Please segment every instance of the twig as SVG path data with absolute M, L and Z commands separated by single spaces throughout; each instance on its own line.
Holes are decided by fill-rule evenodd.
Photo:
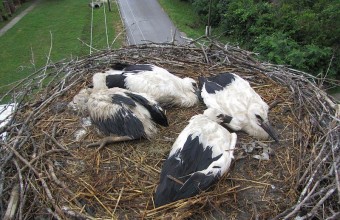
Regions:
M 71 197 L 75 197 L 75 194 L 67 187 L 65 183 L 59 180 L 56 175 L 53 168 L 52 163 L 53 162 L 49 161 L 48 166 L 49 172 L 53 181 L 59 186 L 63 188 L 64 191 L 68 193 Z M 76 199 L 74 199 L 75 202 L 77 206 L 82 207 L 81 203 Z
M 15 219 L 14 215 L 15 215 L 19 200 L 19 184 L 15 184 L 13 188 L 12 189 L 11 195 L 9 200 L 6 212 L 4 216 L 3 220 L 10 220 Z
M 32 166 L 28 161 L 19 154 L 16 150 L 11 147 L 7 145 L 6 147 L 10 149 L 14 153 L 16 157 L 24 163 L 33 171 L 40 181 L 49 199 L 50 199 L 53 206 L 57 212 L 60 216 L 63 216 L 63 214 L 59 207 L 56 204 L 51 192 L 48 187 L 48 186 L 45 181 L 42 177 L 42 175 L 34 168 Z
M 167 179 L 168 178 L 172 180 L 181 185 L 184 185 L 184 183 L 176 178 L 170 175 L 167 175 Z
M 122 195 L 124 190 L 124 187 L 122 187 L 119 194 L 116 204 L 112 213 L 112 215 L 114 215 L 117 208 Z
M 334 179 L 336 180 L 335 183 L 337 188 L 338 196 L 338 202 L 340 205 L 340 185 L 339 170 L 339 166 L 336 164 L 339 163 L 339 160 L 337 160 L 337 158 L 339 159 L 339 157 L 336 156 L 335 150 L 337 150 L 334 148 L 339 148 L 339 140 L 338 140 L 336 144 L 334 145 L 336 146 L 331 146 L 333 162 L 332 167 L 333 165 L 333 170 L 336 178 Z M 337 138 L 339 139 L 339 137 Z
M 22 219 L 23 212 L 24 200 L 24 187 L 22 174 L 18 163 L 15 159 L 13 159 L 13 163 L 15 164 L 17 170 L 19 182 L 20 190 L 19 189 L 20 195 L 20 199 L 18 217 L 19 215 L 19 219 Z
M 301 220 L 305 219 L 309 219 L 314 216 L 317 212 L 319 207 L 321 207 L 324 203 L 326 200 L 327 199 L 333 194 L 336 189 L 332 188 L 334 189 L 331 189 L 327 192 L 325 196 L 320 199 L 319 201 L 307 215 L 300 217 Z
M 47 69 L 48 65 L 49 61 L 50 63 L 50 58 L 53 46 L 53 36 L 51 30 L 50 33 L 50 45 L 49 52 L 47 56 L 46 64 L 43 72 L 43 76 L 47 75 L 46 74 Z M 40 88 L 42 88 L 43 85 L 42 84 L 43 79 L 42 79 L 39 84 L 40 84 Z
M 79 213 L 66 206 L 62 206 L 61 209 L 65 214 L 76 219 L 82 220 L 82 219 L 86 220 L 88 219 L 92 220 L 97 219 L 90 216 L 85 215 L 81 213 Z

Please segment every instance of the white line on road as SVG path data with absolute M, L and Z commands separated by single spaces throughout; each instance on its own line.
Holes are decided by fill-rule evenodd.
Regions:
M 133 11 L 129 2 L 128 1 L 128 0 L 126 2 L 126 3 L 132 15 L 134 22 L 135 23 L 131 24 L 131 26 L 134 25 L 136 25 L 138 29 L 142 36 L 143 40 L 147 40 L 146 39 L 138 23 L 140 22 L 138 21 L 137 20 Z M 130 31 L 130 32 L 133 38 L 133 36 L 132 31 Z M 134 38 L 134 42 L 135 44 L 137 43 Z M 124 14 L 126 14 L 125 11 Z

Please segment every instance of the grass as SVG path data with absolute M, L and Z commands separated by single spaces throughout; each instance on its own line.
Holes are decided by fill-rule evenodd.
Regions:
M 194 39 L 204 35 L 205 31 L 206 23 L 202 22 L 199 16 L 194 10 L 192 3 L 179 0 L 158 0 L 160 4 L 164 10 L 169 16 L 174 23 L 177 28 L 182 32 L 186 33 L 188 37 Z M 218 39 L 221 42 L 226 42 L 230 41 L 222 34 L 225 31 L 220 27 L 212 27 L 212 33 L 213 37 Z
M 81 56 L 89 54 L 90 50 L 83 42 L 90 44 L 91 17 L 92 11 L 87 2 L 80 0 L 74 0 L 70 1 L 64 0 L 42 0 L 36 7 L 0 38 L 0 93 L 4 93 L 7 88 L 3 86 L 25 77 L 36 69 L 44 66 L 48 56 L 50 48 L 52 48 L 50 60 L 55 61 L 76 56 Z M 107 48 L 106 32 L 104 22 L 104 6 L 99 9 L 93 10 L 93 47 L 99 49 L 103 49 Z M 109 12 L 106 4 L 106 10 L 109 41 L 109 46 L 122 28 L 119 13 L 116 4 L 111 3 L 113 11 Z M 119 47 L 122 43 L 122 37 L 112 46 Z
M 177 28 L 182 32 L 186 33 L 187 36 L 191 38 L 196 38 L 201 36 L 204 35 L 205 31 L 205 25 L 200 22 L 199 17 L 192 8 L 191 3 L 186 2 L 178 0 L 174 0 L 170 1 L 168 0 L 158 0 L 160 4 L 164 10 L 169 16 L 174 23 Z

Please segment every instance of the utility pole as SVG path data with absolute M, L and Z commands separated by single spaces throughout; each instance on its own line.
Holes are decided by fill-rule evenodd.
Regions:
M 206 27 L 205 35 L 208 36 L 212 35 L 211 34 L 211 23 L 210 25 L 211 21 L 211 10 L 212 0 L 210 0 L 209 4 L 208 19 L 208 23 Z
M 112 10 L 111 9 L 111 5 L 110 0 L 107 0 L 108 5 L 110 13 Z

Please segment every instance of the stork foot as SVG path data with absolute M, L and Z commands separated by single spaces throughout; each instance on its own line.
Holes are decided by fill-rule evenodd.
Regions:
M 106 137 L 97 142 L 93 143 L 87 145 L 87 147 L 94 147 L 98 146 L 100 147 L 96 150 L 98 151 L 107 145 L 110 144 L 118 142 L 127 141 L 132 140 L 132 138 L 127 136 L 122 136 L 118 137 L 112 136 L 108 136 L 110 137 Z

